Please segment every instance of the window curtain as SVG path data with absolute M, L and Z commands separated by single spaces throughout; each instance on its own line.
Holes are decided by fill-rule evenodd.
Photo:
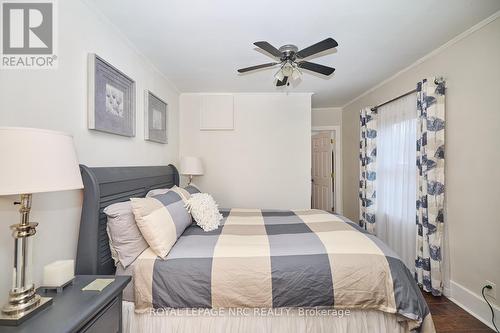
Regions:
M 359 153 L 360 167 L 359 196 L 359 225 L 371 233 L 375 233 L 376 211 L 376 167 L 377 149 L 376 145 L 377 129 L 377 109 L 365 108 L 360 111 L 360 155 Z
M 417 110 L 418 114 L 417 133 L 417 157 L 416 161 L 417 171 L 417 177 L 416 221 L 417 225 L 416 248 L 417 253 L 415 263 L 417 280 L 424 290 L 437 296 L 442 294 L 443 287 L 442 274 L 442 249 L 444 234 L 445 211 L 444 213 L 445 187 L 444 171 L 445 161 L 445 82 L 425 79 L 417 84 Z
M 416 94 L 411 94 L 388 104 L 378 109 L 377 163 L 377 193 L 376 234 L 381 239 L 398 254 L 401 259 L 410 270 L 415 271 L 415 254 L 416 241 L 415 237 L 416 231 L 415 218 L 416 210 L 415 206 L 416 194 L 416 152 L 415 148 L 417 121 Z

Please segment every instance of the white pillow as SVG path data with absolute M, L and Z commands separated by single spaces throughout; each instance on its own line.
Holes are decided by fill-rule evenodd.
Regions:
M 217 229 L 223 217 L 220 213 L 218 209 L 218 205 L 210 194 L 204 193 L 196 193 L 191 195 L 186 204 L 186 208 L 191 214 L 198 226 L 199 226 L 205 231 L 211 231 Z

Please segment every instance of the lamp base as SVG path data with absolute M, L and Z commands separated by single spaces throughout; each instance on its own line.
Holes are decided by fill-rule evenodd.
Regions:
M 8 303 L 1 309 L 0 316 L 0 325 L 7 325 L 14 326 L 18 325 L 32 316 L 45 308 L 52 303 L 52 299 L 38 295 L 31 281 L 31 243 L 33 237 L 36 233 L 37 222 L 29 222 L 29 214 L 31 207 L 32 194 L 21 194 L 21 201 L 13 203 L 19 205 L 21 217 L 20 223 L 11 225 L 12 235 L 14 239 L 14 248 L 15 252 L 14 257 L 13 284 L 12 288 L 9 293 Z
M 16 308 L 17 307 L 10 304 L 5 306 L 0 314 L 0 325 L 9 326 L 17 326 L 34 315 L 48 307 L 52 302 L 52 298 L 46 297 L 42 297 L 37 295 L 32 299 L 36 300 L 29 306 L 23 307 L 22 309 Z M 7 314 L 7 312 L 11 314 Z

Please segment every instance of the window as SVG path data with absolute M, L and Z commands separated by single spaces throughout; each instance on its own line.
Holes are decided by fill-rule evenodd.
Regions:
M 378 113 L 377 164 L 377 224 L 376 229 L 377 235 L 395 251 L 410 270 L 414 271 L 415 250 L 416 218 L 416 130 L 417 122 L 416 97 L 414 93 L 379 108 Z

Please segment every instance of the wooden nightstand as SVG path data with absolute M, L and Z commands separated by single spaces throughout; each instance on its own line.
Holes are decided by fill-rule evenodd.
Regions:
M 38 333 L 58 333 L 75 332 L 98 333 L 114 333 L 121 332 L 122 328 L 122 294 L 123 290 L 131 280 L 131 276 L 105 276 L 81 275 L 75 277 L 73 284 L 66 287 L 62 293 L 50 292 L 39 292 L 40 296 L 53 297 L 53 303 L 46 309 L 28 319 L 18 326 L 0 326 L 0 332 L 11 333 L 9 332 Z M 114 282 L 104 288 L 101 292 L 95 291 L 82 291 L 81 289 L 97 278 L 115 278 Z

